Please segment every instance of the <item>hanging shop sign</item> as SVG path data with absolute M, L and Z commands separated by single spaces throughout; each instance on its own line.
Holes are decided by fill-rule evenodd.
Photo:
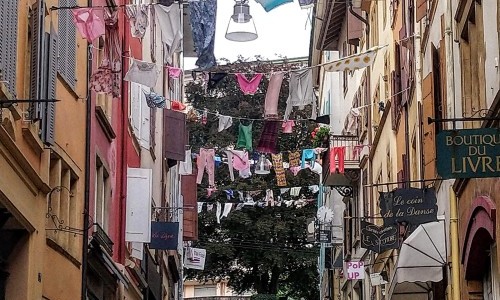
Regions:
M 364 279 L 365 275 L 364 268 L 364 262 L 362 261 L 350 261 L 345 263 L 345 267 L 347 275 L 347 279 L 350 280 Z
M 426 188 L 422 189 L 414 188 L 408 188 L 406 189 L 396 189 L 390 192 L 381 192 L 379 198 L 381 214 L 382 215 L 385 227 L 404 222 L 414 225 L 437 221 L 437 200 L 435 190 Z
M 317 237 L 317 241 L 320 243 L 331 243 L 331 230 L 318 230 Z
M 399 247 L 398 238 L 398 229 L 395 225 L 383 226 L 379 226 L 365 221 L 361 221 L 361 247 L 372 251 L 377 253 L 381 253 L 389 249 L 395 249 Z
M 184 267 L 190 269 L 204 270 L 205 263 L 206 257 L 206 249 L 192 248 L 187 248 L 186 253 L 184 261 Z
M 495 177 L 500 177 L 500 129 L 490 128 L 482 128 L 480 129 L 472 129 L 446 130 L 439 133 L 436 138 L 437 166 L 437 171 L 440 176 L 445 179 L 452 178 L 472 178 Z
M 178 237 L 179 229 L 179 222 L 151 222 L 151 236 L 150 249 L 169 250 L 177 250 L 178 246 L 179 236 Z

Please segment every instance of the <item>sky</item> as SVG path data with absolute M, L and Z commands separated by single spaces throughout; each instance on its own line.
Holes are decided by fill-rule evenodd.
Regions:
M 297 0 L 292 3 L 288 3 L 277 7 L 269 12 L 265 12 L 261 5 L 254 0 L 249 0 L 250 12 L 256 25 L 258 36 L 256 40 L 248 42 L 235 42 L 225 39 L 225 34 L 230 16 L 232 15 L 235 2 L 231 0 L 218 0 L 216 27 L 215 50 L 215 55 L 217 59 L 226 58 L 233 62 L 240 54 L 244 57 L 253 59 L 255 55 L 260 55 L 269 59 L 278 59 L 278 54 L 290 58 L 308 56 L 309 52 L 309 47 L 311 26 L 307 15 L 312 14 L 309 9 L 301 9 Z M 196 58 L 185 58 L 184 63 L 184 68 L 188 70 L 196 68 L 195 64 Z

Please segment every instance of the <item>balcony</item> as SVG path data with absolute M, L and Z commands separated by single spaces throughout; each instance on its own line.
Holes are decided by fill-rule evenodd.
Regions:
M 210 297 L 198 297 L 184 298 L 184 300 L 248 300 L 252 297 L 250 296 L 212 296 Z
M 362 149 L 358 149 L 359 141 L 357 136 L 347 135 L 332 135 L 330 138 L 330 147 L 324 155 L 323 158 L 323 185 L 333 187 L 337 189 L 341 195 L 346 196 L 352 195 L 352 183 L 360 178 L 359 177 L 360 153 Z M 330 152 L 332 149 L 339 147 L 345 147 L 344 164 L 344 173 L 330 173 Z

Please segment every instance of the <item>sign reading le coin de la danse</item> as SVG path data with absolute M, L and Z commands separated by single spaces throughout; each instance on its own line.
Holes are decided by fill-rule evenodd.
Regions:
M 448 130 L 443 131 L 438 134 L 436 143 L 437 161 L 437 170 L 439 175 L 445 179 L 452 178 L 471 178 L 500 177 L 500 129 L 490 128 L 482 128 L 480 129 L 470 129 Z

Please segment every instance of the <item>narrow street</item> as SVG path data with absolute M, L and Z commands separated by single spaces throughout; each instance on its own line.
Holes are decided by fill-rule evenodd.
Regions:
M 481 300 L 500 300 L 500 250 L 496 244 L 500 175 L 500 0 L 0 0 L 0 300 Z

